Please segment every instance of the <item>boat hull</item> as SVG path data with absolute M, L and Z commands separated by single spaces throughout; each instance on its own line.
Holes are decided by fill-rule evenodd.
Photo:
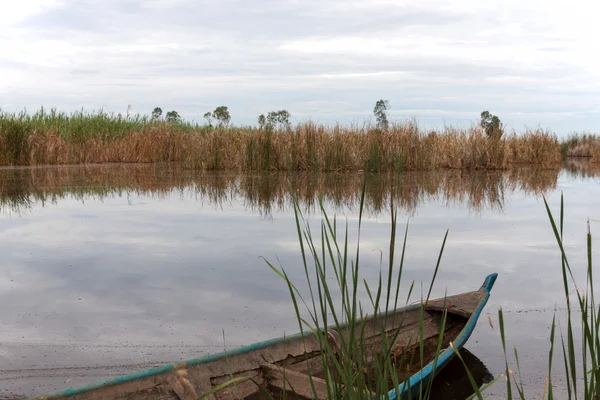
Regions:
M 323 338 L 313 334 L 299 333 L 180 363 L 155 368 L 66 390 L 50 395 L 33 397 L 32 400 L 53 399 L 178 399 L 182 400 L 195 399 L 235 378 L 239 379 L 235 384 L 226 386 L 207 397 L 212 400 L 225 400 L 241 398 L 261 398 L 264 390 L 274 394 L 293 387 L 295 398 L 327 398 L 327 384 L 320 374 L 323 370 L 322 355 Z M 452 359 L 455 353 L 449 345 L 451 341 L 457 350 L 463 347 L 472 333 L 493 287 L 498 274 L 490 274 L 478 290 L 400 308 L 382 316 L 368 318 L 353 327 L 343 326 L 337 330 L 332 328 L 322 333 L 333 347 L 349 338 L 363 334 L 366 341 L 375 345 L 381 342 L 381 331 L 394 332 L 396 340 L 391 348 L 394 356 L 404 356 L 415 350 L 415 338 L 420 338 L 429 350 L 437 346 L 443 316 L 445 321 L 441 352 L 434 351 L 425 365 L 409 366 L 410 372 L 398 375 L 402 382 L 388 393 L 390 400 L 412 398 L 418 394 L 419 387 L 425 387 Z

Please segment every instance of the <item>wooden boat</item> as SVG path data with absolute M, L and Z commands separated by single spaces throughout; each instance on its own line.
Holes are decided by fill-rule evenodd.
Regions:
M 317 334 L 304 333 L 263 342 L 185 362 L 160 367 L 76 388 L 69 389 L 52 395 L 33 397 L 37 400 L 48 399 L 160 399 L 187 400 L 196 399 L 234 378 L 248 377 L 253 380 L 239 380 L 235 384 L 223 387 L 208 396 L 208 400 L 262 399 L 266 390 L 274 398 L 280 398 L 284 392 L 290 399 L 315 398 L 324 399 L 328 397 L 327 382 L 319 375 L 323 370 L 321 351 L 322 345 Z M 364 322 L 369 340 L 381 343 L 382 326 L 386 333 L 396 332 L 394 344 L 390 348 L 396 358 L 400 354 L 420 349 L 420 343 L 424 344 L 424 354 L 427 359 L 414 371 L 414 365 L 409 365 L 409 374 L 398 371 L 399 385 L 390 387 L 389 400 L 408 399 L 415 395 L 420 384 L 427 384 L 455 355 L 450 342 L 458 349 L 462 348 L 470 336 L 489 297 L 498 274 L 490 274 L 478 290 L 416 304 L 390 311 L 384 321 L 383 316 L 366 318 Z M 331 328 L 326 331 L 326 339 L 337 345 L 341 339 L 348 338 L 351 330 L 347 325 L 337 330 Z M 443 325 L 444 329 L 441 352 L 435 357 L 438 340 Z M 442 324 L 442 314 L 446 317 Z

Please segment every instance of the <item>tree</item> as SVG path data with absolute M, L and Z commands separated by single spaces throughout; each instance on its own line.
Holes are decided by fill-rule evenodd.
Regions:
M 227 106 L 219 106 L 213 111 L 212 116 L 212 117 L 218 121 L 220 126 L 226 126 L 229 124 L 231 117 Z
M 272 123 L 277 124 L 279 124 L 283 126 L 289 126 L 290 122 L 289 121 L 291 115 L 288 111 L 284 110 L 278 110 L 280 111 L 273 112 L 269 112 L 267 119 L 268 120 Z
M 166 116 L 166 120 L 169 122 L 176 122 L 180 121 L 181 118 L 180 115 L 174 110 L 167 112 Z
M 152 112 L 151 116 L 153 120 L 161 119 L 163 111 L 162 110 L 160 107 L 156 107 Z
M 277 111 L 270 111 L 266 117 L 262 113 L 258 118 L 258 123 L 261 128 L 270 127 L 268 128 L 273 128 L 279 125 L 281 127 L 286 127 L 286 128 L 290 126 L 290 122 L 291 114 L 286 110 L 281 110 Z
M 377 123 L 377 127 L 380 129 L 387 129 L 389 124 L 387 116 L 387 112 L 389 108 L 389 101 L 381 99 L 377 101 L 373 110 Z
M 497 116 L 492 114 L 488 111 L 483 111 L 481 114 L 481 126 L 485 129 L 486 134 L 489 138 L 498 139 L 502 137 L 504 130 L 503 125 L 500 120 Z
M 266 119 L 264 115 L 265 114 L 261 114 L 258 118 L 258 122 L 259 126 L 261 129 L 265 127 L 266 123 Z
M 206 112 L 203 116 L 207 121 L 209 126 L 212 127 L 212 116 L 211 112 Z

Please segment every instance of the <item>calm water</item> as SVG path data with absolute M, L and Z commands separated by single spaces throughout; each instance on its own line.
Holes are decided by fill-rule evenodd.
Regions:
M 348 221 L 352 247 L 355 243 L 362 174 L 294 175 L 288 180 L 284 175 L 196 173 L 165 166 L 0 168 L 0 365 L 0 397 L 39 394 L 164 363 L 193 357 L 298 331 L 287 288 L 260 257 L 282 265 L 297 285 L 305 284 L 288 184 L 293 186 L 316 236 L 320 219 L 316 196 L 322 192 L 326 209 L 342 223 Z M 494 325 L 493 330 L 484 314 L 467 345 L 467 357 L 484 382 L 504 371 L 496 309 L 504 308 L 509 349 L 517 345 L 528 395 L 540 396 L 544 385 L 553 309 L 564 306 L 559 254 L 542 199 L 543 194 L 558 214 L 561 190 L 566 198 L 565 248 L 580 280 L 584 283 L 586 219 L 599 219 L 600 180 L 591 173 L 522 170 L 517 172 L 470 173 L 455 171 L 404 174 L 397 183 L 389 176 L 369 176 L 361 244 L 362 275 L 374 285 L 380 269 L 381 249 L 385 266 L 390 233 L 390 204 L 398 208 L 399 244 L 408 220 L 409 230 L 403 288 L 415 280 L 419 288 L 412 299 L 419 298 L 421 281 L 426 292 L 446 229 L 449 235 L 433 295 L 453 294 L 478 288 L 487 274 L 498 271 L 499 277 L 485 311 Z M 440 379 L 443 398 L 464 398 L 460 364 L 452 364 Z M 490 398 L 502 397 L 505 386 L 501 381 L 489 393 Z M 562 383 L 559 369 L 554 383 Z M 593 221 L 592 232 L 600 229 Z

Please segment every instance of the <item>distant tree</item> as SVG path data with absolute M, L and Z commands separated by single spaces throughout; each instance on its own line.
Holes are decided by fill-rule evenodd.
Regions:
M 290 122 L 289 121 L 291 114 L 286 110 L 280 110 L 278 111 L 269 113 L 267 119 L 268 120 L 275 124 L 279 124 L 283 126 L 289 126 Z
M 176 122 L 180 121 L 181 118 L 179 114 L 174 110 L 173 110 L 166 113 L 166 120 L 169 122 Z
M 152 112 L 151 116 L 153 120 L 161 119 L 163 111 L 162 110 L 160 107 L 156 107 Z
M 500 139 L 503 135 L 504 131 L 503 125 L 500 120 L 497 116 L 492 114 L 488 111 L 483 111 L 481 114 L 481 125 L 484 129 L 488 137 L 496 139 Z
M 219 106 L 213 111 L 212 116 L 215 120 L 219 121 L 219 125 L 222 126 L 226 126 L 229 124 L 231 117 L 227 106 Z
M 213 127 L 212 126 L 212 116 L 211 112 L 206 112 L 203 116 L 207 121 L 209 126 Z
M 291 114 L 286 110 L 281 110 L 277 111 L 272 111 L 268 113 L 266 117 L 262 113 L 258 118 L 259 127 L 263 128 L 268 127 L 273 128 L 279 125 L 281 127 L 290 127 L 290 122 Z
M 381 99 L 376 102 L 373 112 L 377 122 L 377 127 L 380 129 L 387 129 L 389 125 L 388 121 L 387 112 L 389 108 L 389 101 Z
M 264 128 L 266 124 L 266 119 L 264 114 L 260 114 L 258 118 L 258 123 L 260 128 Z
M 212 127 L 212 116 L 211 112 L 206 112 L 203 116 L 207 121 L 209 126 Z

